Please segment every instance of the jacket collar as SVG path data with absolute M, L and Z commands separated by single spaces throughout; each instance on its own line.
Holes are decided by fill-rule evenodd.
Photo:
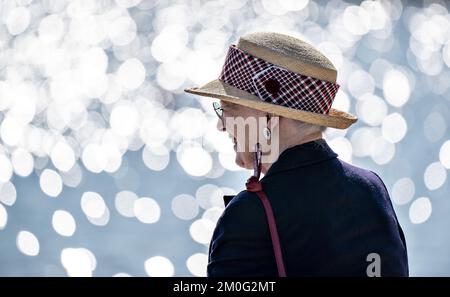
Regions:
M 272 164 L 267 172 L 261 180 L 262 181 L 280 172 L 309 165 L 330 159 L 338 156 L 328 145 L 324 138 L 319 139 L 297 145 L 286 149 L 281 153 L 276 161 Z M 232 195 L 226 195 L 223 197 L 225 206 L 229 203 L 234 196 Z
M 279 172 L 288 170 L 309 165 L 337 157 L 338 155 L 330 148 L 325 139 L 322 138 L 300 144 L 286 149 L 281 153 L 276 161 L 270 166 L 268 171 L 261 180 L 263 180 Z

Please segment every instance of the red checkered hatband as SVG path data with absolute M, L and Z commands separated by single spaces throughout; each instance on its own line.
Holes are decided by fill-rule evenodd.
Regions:
M 239 49 L 232 43 L 229 48 L 219 79 L 225 83 L 257 96 L 263 101 L 291 108 L 317 113 L 327 114 L 332 104 L 334 98 L 339 88 L 338 84 L 325 81 L 290 71 L 248 54 Z

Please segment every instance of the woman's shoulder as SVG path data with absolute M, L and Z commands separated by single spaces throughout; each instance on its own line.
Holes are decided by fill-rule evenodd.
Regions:
M 233 197 L 228 204 L 226 208 L 233 208 L 237 207 L 246 208 L 250 207 L 250 208 L 254 207 L 258 204 L 260 203 L 258 197 L 254 192 L 250 192 L 246 190 L 243 190 Z
M 265 219 L 264 209 L 262 204 L 258 197 L 255 193 L 244 190 L 236 195 L 227 205 L 222 215 L 222 221 L 235 222 L 239 222 L 241 226 L 246 224 L 252 225 L 257 224 Z

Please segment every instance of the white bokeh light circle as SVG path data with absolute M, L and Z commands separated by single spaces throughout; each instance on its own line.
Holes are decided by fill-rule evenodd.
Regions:
M 5 22 L 8 30 L 11 35 L 18 35 L 25 31 L 29 25 L 30 23 L 31 18 L 31 14 L 28 8 L 19 6 L 10 11 L 8 15 L 6 17 L 6 22 Z
M 409 211 L 409 215 L 410 221 L 414 224 L 420 224 L 425 222 L 430 218 L 432 211 L 432 205 L 430 199 L 426 197 L 420 197 L 415 200 L 410 206 Z
M 14 171 L 14 173 L 20 176 L 24 177 L 28 176 L 33 172 L 34 164 L 34 160 L 32 154 L 28 151 L 24 149 L 20 148 L 17 148 L 13 153 L 11 157 L 11 161 Z
M 172 200 L 171 206 L 173 214 L 178 218 L 184 220 L 190 220 L 194 218 L 198 215 L 199 209 L 198 204 L 196 200 L 193 196 L 185 194 L 175 196 Z
M 201 253 L 197 253 L 192 255 L 186 260 L 186 265 L 191 274 L 198 277 L 205 277 L 206 275 L 208 260 L 208 255 Z
M 114 274 L 113 277 L 131 277 L 131 275 L 127 273 L 121 272 Z
M 212 159 L 210 155 L 207 151 L 200 147 L 189 147 L 181 150 L 177 151 L 177 158 L 180 164 L 183 168 L 189 175 L 196 176 L 203 176 L 207 174 L 211 170 L 212 166 Z
M 161 213 L 161 209 L 158 203 L 154 199 L 147 197 L 143 197 L 138 199 L 134 202 L 134 206 L 133 208 L 134 214 L 139 221 L 146 224 L 152 224 L 157 222 L 160 218 Z
M 143 150 L 142 151 L 142 158 L 144 163 L 147 167 L 148 168 L 155 171 L 161 171 L 165 169 L 168 165 L 170 160 L 170 153 L 166 147 L 164 146 L 153 147 L 145 146 Z
M 411 92 L 411 88 L 410 83 L 407 77 L 400 71 L 393 69 L 389 69 L 385 74 L 383 80 L 383 90 L 386 101 L 390 104 L 395 107 L 400 107 L 406 103 L 409 99 Z
M 109 223 L 110 217 L 110 213 L 109 208 L 106 207 L 104 212 L 102 216 L 98 218 L 87 216 L 88 221 L 92 224 L 96 226 L 105 226 Z
M 136 35 L 137 28 L 136 24 L 134 20 L 128 16 L 120 16 L 122 17 L 115 18 L 110 24 L 107 28 L 107 33 L 110 39 L 113 44 L 118 46 L 122 46 L 126 45 L 130 43 L 135 39 Z
M 76 161 L 74 152 L 72 148 L 67 143 L 63 142 L 58 142 L 53 148 L 50 155 L 51 155 L 51 159 L 56 168 L 62 171 L 66 172 L 70 170 L 74 165 Z
M 202 215 L 202 218 L 205 219 L 209 220 L 215 225 L 216 225 L 218 220 L 223 213 L 224 209 L 224 207 L 210 207 L 212 208 L 208 208 Z
M 0 182 L 6 183 L 5 182 L 9 181 L 12 176 L 13 172 L 13 167 L 8 157 L 7 157 L 3 154 L 0 153 Z
M 56 211 L 55 211 L 52 217 L 52 225 L 54 229 L 59 235 L 63 236 L 68 237 L 72 236 L 75 232 L 76 228 L 76 223 L 74 217 L 68 212 L 64 210 L 58 210 Z
M 12 182 L 9 181 L 5 183 L 0 183 L 0 202 L 6 205 L 11 206 L 16 202 L 17 194 L 16 188 Z
M 406 204 L 411 201 L 415 193 L 415 185 L 412 179 L 405 177 L 400 179 L 395 182 L 392 188 L 392 198 L 394 202 L 398 205 L 402 205 Z
M 215 185 L 211 184 L 206 184 L 201 186 L 197 189 L 195 196 L 196 196 L 196 198 L 197 202 L 200 207 L 204 209 L 208 209 L 212 207 L 219 207 L 223 206 L 223 197 L 225 194 L 221 188 Z
M 430 164 L 429 164 L 425 170 L 424 175 L 424 182 L 426 187 L 430 190 L 435 190 L 441 187 L 445 182 L 447 178 L 447 171 L 445 167 L 439 162 L 434 162 Z
M 446 169 L 450 169 L 450 140 L 446 140 L 442 145 L 439 151 L 439 159 L 442 164 Z
M 136 193 L 135 193 L 131 191 L 121 191 L 116 194 L 115 199 L 115 205 L 116 209 L 122 216 L 131 218 L 135 216 L 134 211 L 134 205 L 135 201 L 139 198 Z
M 61 192 L 63 188 L 63 184 L 61 176 L 55 171 L 50 169 L 44 169 L 40 176 L 40 186 L 43 192 L 47 195 L 51 197 L 57 197 Z
M 407 132 L 407 124 L 405 120 L 401 114 L 397 113 L 391 113 L 387 117 L 383 119 L 381 129 L 383 137 L 392 143 L 396 143 L 401 141 L 405 136 Z
M 132 58 L 122 63 L 118 69 L 117 73 L 118 79 L 121 84 L 121 86 L 129 90 L 133 90 L 137 88 L 144 82 L 146 74 L 145 68 L 141 61 L 135 58 Z
M 85 248 L 66 248 L 61 251 L 60 259 L 63 266 L 66 270 L 68 276 L 73 277 L 88 277 L 92 276 L 92 272 L 96 269 L 96 259 L 94 254 L 89 250 Z
M 53 42 L 57 41 L 63 36 L 64 30 L 64 22 L 59 15 L 55 14 L 51 14 L 43 18 L 40 22 L 38 30 L 39 36 L 39 38 L 47 42 Z
M 205 245 L 209 243 L 211 239 L 215 226 L 209 219 L 202 219 L 204 218 L 194 221 L 191 225 L 189 231 L 192 238 L 194 240 L 197 242 Z
M 107 161 L 106 157 L 101 146 L 97 144 L 90 143 L 84 147 L 82 154 L 82 159 L 83 163 L 88 170 L 95 173 L 99 173 L 103 170 L 105 169 Z
M 172 263 L 168 258 L 161 256 L 155 256 L 146 260 L 144 263 L 145 270 L 147 274 L 148 275 L 152 277 L 170 277 L 174 275 L 174 267 Z
M 366 123 L 372 126 L 376 126 L 381 124 L 385 118 L 387 114 L 388 109 L 386 103 L 380 97 L 370 94 L 364 94 L 361 98 L 357 103 L 356 108 L 357 115 Z
M 332 139 L 329 143 L 330 147 L 338 154 L 339 158 L 347 162 L 351 162 L 352 158 L 352 145 L 350 141 L 347 138 L 343 137 L 337 137 Z
M 32 233 L 28 231 L 20 231 L 17 236 L 16 242 L 18 250 L 25 255 L 30 256 L 36 256 L 39 254 L 40 248 L 39 242 L 36 236 Z
M 101 218 L 104 214 L 106 210 L 106 205 L 104 200 L 102 196 L 95 192 L 90 191 L 83 193 L 83 194 L 81 198 L 81 207 L 86 216 L 93 218 Z
M 4 206 L 0 203 L 0 230 L 4 229 L 6 227 L 8 220 L 8 214 Z
M 126 136 L 130 135 L 134 133 L 138 126 L 139 120 L 139 113 L 133 105 L 129 104 L 121 104 L 116 106 L 115 106 L 111 113 L 110 118 L 110 123 L 112 130 L 119 135 Z

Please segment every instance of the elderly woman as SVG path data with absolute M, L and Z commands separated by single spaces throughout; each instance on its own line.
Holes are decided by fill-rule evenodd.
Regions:
M 259 32 L 242 36 L 236 45 L 231 45 L 219 78 L 199 88 L 186 88 L 186 92 L 221 100 L 213 104 L 219 119 L 217 125 L 218 129 L 227 133 L 233 140 L 236 153 L 236 163 L 241 167 L 254 170 L 254 174 L 246 183 L 247 188 L 231 199 L 225 199 L 226 208 L 218 221 L 209 249 L 208 276 L 408 276 L 406 243 L 384 183 L 376 173 L 352 165 L 341 160 L 322 137 L 322 132 L 328 127 L 346 129 L 357 120 L 352 114 L 330 108 L 339 86 L 336 82 L 336 69 L 326 57 L 312 46 L 296 38 L 282 34 Z M 260 173 L 265 175 L 259 180 Z

